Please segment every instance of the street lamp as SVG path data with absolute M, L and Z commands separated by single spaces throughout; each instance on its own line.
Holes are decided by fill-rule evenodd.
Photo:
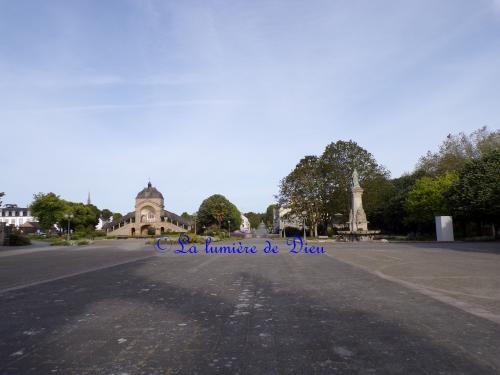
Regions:
M 193 215 L 194 221 L 194 232 L 196 236 L 197 233 L 196 227 L 196 223 L 197 215 L 196 214 Z
M 228 220 L 228 238 L 230 238 L 230 220 Z
M 305 211 L 302 212 L 303 217 L 303 221 L 304 233 L 304 242 L 306 239 L 306 223 L 305 221 L 307 212 Z
M 64 218 L 66 218 L 68 222 L 67 229 L 67 241 L 69 241 L 70 229 L 70 220 L 75 216 L 72 214 L 64 214 Z

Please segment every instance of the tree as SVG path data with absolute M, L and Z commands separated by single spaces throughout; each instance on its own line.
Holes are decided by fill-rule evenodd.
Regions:
M 486 127 L 482 127 L 468 135 L 462 132 L 455 135 L 449 134 L 439 147 L 439 151 L 434 153 L 430 151 L 420 159 L 416 169 L 424 171 L 427 175 L 435 176 L 450 172 L 459 172 L 464 166 L 468 160 L 478 158 L 500 148 L 500 130 L 492 132 Z
M 109 221 L 113 214 L 109 209 L 103 209 L 102 211 L 101 209 L 101 214 L 100 216 L 103 221 Z
M 387 222 L 387 218 L 393 213 L 387 212 L 388 201 L 389 203 L 396 194 L 397 190 L 393 182 L 382 175 L 377 175 L 373 178 L 365 181 L 363 187 L 364 191 L 363 196 L 363 204 L 371 229 L 385 229 L 388 227 Z
M 280 205 L 285 206 L 290 209 L 291 214 L 304 219 L 309 223 L 312 235 L 317 235 L 317 226 L 320 221 L 325 210 L 322 177 L 318 156 L 305 156 L 296 166 L 292 172 L 282 180 L 280 185 L 279 200 Z
M 6 195 L 5 194 L 4 192 L 0 192 L 0 206 L 1 208 L 2 202 L 1 198 Z
M 114 221 L 120 220 L 123 216 L 121 213 L 113 213 L 112 218 L 113 218 L 113 222 Z
M 69 221 L 69 225 L 71 230 L 82 232 L 92 232 L 97 224 L 99 220 L 100 212 L 97 207 L 91 204 L 87 204 L 70 202 L 65 202 L 65 213 L 73 215 L 73 216 Z M 57 222 L 61 228 L 66 228 L 68 224 L 67 219 L 63 217 Z
M 447 195 L 451 207 L 453 207 L 453 213 L 458 217 L 481 221 L 485 221 L 494 225 L 499 224 L 500 216 L 500 150 L 495 150 L 478 159 L 469 160 L 460 172 L 458 179 L 452 187 Z
M 401 177 L 389 180 L 392 192 L 384 204 L 382 217 L 377 217 L 383 222 L 379 223 L 378 222 L 379 228 L 387 232 L 399 234 L 405 234 L 411 231 L 411 227 L 405 220 L 407 213 L 405 210 L 404 205 L 409 192 L 415 185 L 417 180 L 425 175 L 425 173 L 421 171 L 417 171 L 411 174 L 403 174 Z M 371 209 L 370 212 L 367 216 L 373 221 L 377 222 L 377 218 L 370 217 Z M 367 188 L 367 193 L 370 191 Z
M 218 194 L 215 194 L 204 200 L 200 206 L 198 212 L 198 219 L 199 225 L 209 227 L 210 225 L 217 224 L 219 228 L 228 228 L 228 224 L 227 222 L 229 219 L 231 228 L 236 229 L 240 227 L 241 223 L 241 214 L 234 204 L 233 204 L 222 195 Z
M 274 209 L 278 207 L 277 206 L 276 204 L 272 204 L 267 207 L 265 214 L 263 214 L 263 219 L 262 217 L 261 221 L 263 220 L 267 228 L 271 229 L 273 228 L 274 220 Z
M 406 222 L 415 226 L 420 231 L 431 231 L 435 215 L 446 215 L 450 213 L 450 209 L 445 195 L 458 178 L 457 174 L 451 172 L 444 175 L 436 177 L 431 177 L 425 176 L 418 179 L 413 187 L 408 193 L 404 206 L 407 213 Z
M 244 214 L 244 216 L 249 220 L 251 228 L 256 229 L 257 229 L 259 225 L 264 219 L 264 217 L 265 215 L 260 213 L 249 212 Z
M 325 205 L 323 211 L 328 214 L 324 216 L 326 220 L 331 220 L 335 213 L 340 213 L 347 216 L 350 206 L 351 193 L 350 191 L 352 175 L 355 169 L 358 171 L 360 184 L 365 188 L 369 185 L 369 181 L 382 182 L 385 184 L 385 180 L 389 177 L 389 172 L 382 166 L 378 164 L 372 154 L 367 151 L 351 140 L 347 142 L 338 140 L 340 141 L 328 145 L 319 160 L 320 164 L 322 178 L 319 183 L 322 186 Z M 366 188 L 366 196 L 363 200 L 365 205 L 370 206 L 370 199 L 378 199 L 375 194 L 370 194 Z M 370 210 L 366 211 L 370 216 Z
M 188 214 L 187 212 L 183 212 L 181 215 L 182 218 L 189 221 L 192 220 L 192 215 Z
M 42 193 L 35 194 L 33 197 L 33 201 L 30 205 L 33 216 L 37 218 L 41 228 L 45 230 L 50 230 L 54 225 L 62 220 L 67 207 L 66 202 L 57 195 L 51 192 L 46 194 Z

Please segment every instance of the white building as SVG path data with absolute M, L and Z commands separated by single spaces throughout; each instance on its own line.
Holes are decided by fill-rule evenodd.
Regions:
M 284 207 L 275 207 L 273 210 L 273 233 L 281 233 L 286 227 L 290 227 L 301 228 L 303 225 L 303 221 L 295 216 L 291 214 L 291 209 Z
M 8 225 L 13 225 L 17 228 L 27 222 L 34 222 L 35 220 L 29 208 L 23 208 L 19 207 L 15 204 L 6 204 L 4 207 L 0 208 L 0 222 L 4 222 Z

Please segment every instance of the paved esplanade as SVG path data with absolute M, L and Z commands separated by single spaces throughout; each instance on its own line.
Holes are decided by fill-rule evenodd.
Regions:
M 500 303 L 499 288 L 500 253 L 498 244 L 335 244 L 325 245 L 326 254 L 306 255 L 157 255 L 152 246 L 140 241 L 107 241 L 88 247 L 11 252 L 0 252 L 0 374 L 352 374 L 492 374 L 500 372 Z

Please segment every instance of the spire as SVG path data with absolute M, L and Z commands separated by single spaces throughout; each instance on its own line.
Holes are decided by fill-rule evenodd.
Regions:
M 88 205 L 92 204 L 91 203 L 90 191 L 88 192 L 87 205 Z
M 149 180 L 148 184 L 148 188 L 151 188 L 152 186 L 151 182 Z

